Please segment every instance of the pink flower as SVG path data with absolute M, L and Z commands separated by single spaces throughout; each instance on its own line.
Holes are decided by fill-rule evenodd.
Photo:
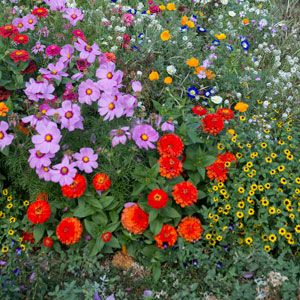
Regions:
M 48 166 L 41 166 L 40 168 L 36 168 L 36 172 L 40 179 L 44 179 L 46 181 L 50 181 L 52 176 L 52 172 L 53 170 Z
M 76 164 L 78 168 L 86 173 L 91 173 L 93 170 L 94 169 L 98 167 L 97 158 L 98 160 L 98 155 L 96 154 L 94 154 L 94 152 L 92 148 L 81 148 L 80 151 L 80 153 L 76 153 L 72 156 L 77 160 Z
M 95 43 L 91 46 L 89 45 L 80 38 L 79 37 L 77 41 L 74 45 L 76 49 L 80 52 L 80 58 L 83 59 L 88 59 L 86 60 L 90 63 L 93 63 L 95 60 L 97 55 L 100 55 L 101 53 L 99 50 L 99 46 Z
M 42 43 L 38 42 L 40 41 L 36 42 L 36 44 L 31 50 L 32 53 L 37 54 L 39 52 L 43 52 L 46 47 L 46 46 L 40 44 Z
M 54 84 L 49 84 L 47 80 L 43 81 L 36 81 L 32 78 L 30 78 L 30 81 L 26 83 L 26 88 L 24 91 L 28 98 L 29 99 L 37 102 L 40 99 L 50 99 L 48 100 L 54 99 L 55 96 L 51 94 L 55 89 L 53 85 Z
M 99 89 L 95 83 L 90 79 L 88 79 L 80 84 L 78 88 L 79 98 L 79 102 L 81 103 L 85 103 L 89 105 L 93 104 L 92 103 L 92 101 L 94 101 L 98 100 L 100 96 L 100 92 Z
M 131 15 L 133 14 L 124 14 L 121 19 L 122 19 L 125 26 L 131 26 L 133 24 L 134 20 L 133 16 Z
M 16 26 L 17 27 L 19 32 L 22 33 L 20 32 L 24 32 L 28 30 L 27 24 L 25 22 L 24 18 L 15 18 L 12 23 L 12 25 Z
M 140 93 L 142 90 L 142 86 L 140 81 L 134 81 L 130 84 L 132 84 L 132 88 L 135 93 Z
M 126 142 L 128 136 L 128 139 L 131 139 L 131 134 L 129 131 L 129 127 L 125 126 L 127 127 L 118 128 L 120 129 L 111 130 L 109 134 L 113 136 L 114 136 L 112 140 L 112 146 L 114 147 L 120 143 L 121 143 L 124 145 Z
M 69 185 L 73 183 L 73 180 L 77 173 L 77 170 L 75 169 L 76 165 L 76 162 L 74 162 L 70 163 L 69 158 L 66 154 L 61 163 L 53 166 L 53 170 L 51 175 L 51 181 L 56 182 L 60 182 L 58 183 L 62 186 Z
M 31 154 L 28 160 L 29 164 L 31 168 L 40 168 L 43 166 L 49 166 L 51 163 L 51 159 L 49 158 L 53 158 L 55 155 L 50 153 L 44 154 L 46 153 L 42 153 L 38 150 L 34 148 L 32 149 L 30 149 L 29 152 Z
M 164 131 L 169 131 L 174 132 L 174 124 L 170 122 L 164 122 L 161 127 L 161 130 Z
M 72 131 L 78 128 L 79 129 L 83 129 L 83 125 L 82 122 L 83 118 L 81 115 L 80 107 L 76 104 L 72 104 L 72 102 L 70 101 L 63 101 L 62 103 L 62 107 L 56 111 L 59 113 L 61 124 L 61 129 L 66 128 L 70 131 Z
M 29 14 L 23 17 L 23 21 L 26 27 L 29 29 L 33 31 L 35 29 L 35 25 L 37 22 L 37 21 L 36 17 L 32 14 Z
M 62 17 L 70 21 L 70 25 L 71 24 L 74 26 L 76 26 L 78 21 L 83 19 L 84 16 L 81 10 L 82 9 L 72 8 L 68 8 L 65 10 L 66 14 L 63 14 Z
M 61 48 L 59 46 L 55 45 L 51 45 L 47 47 L 46 50 L 46 54 L 49 56 L 55 56 L 60 54 Z
M 61 77 L 67 77 L 68 75 L 68 73 L 62 71 L 65 67 L 64 63 L 63 62 L 59 60 L 55 65 L 51 63 L 48 66 L 49 70 L 42 68 L 38 71 L 42 74 L 46 75 L 48 79 L 52 79 L 51 78 L 58 80 L 61 80 Z
M 120 118 L 123 114 L 123 108 L 117 100 L 116 102 L 114 98 L 112 95 L 103 93 L 105 94 L 102 94 L 100 100 L 99 99 L 98 104 L 99 108 L 98 111 L 101 116 L 104 116 L 105 114 L 104 121 L 108 119 L 109 119 L 110 122 L 115 117 Z
M 155 147 L 152 143 L 152 142 L 156 142 L 158 140 L 159 136 L 158 132 L 154 130 L 152 126 L 145 124 L 143 125 L 138 125 L 133 128 L 132 133 L 132 137 L 134 141 L 135 141 L 139 148 L 144 148 L 148 151 L 148 148 L 155 149 Z
M 6 132 L 8 128 L 9 127 L 7 122 L 3 121 L 1 121 L 0 124 L 0 143 L 1 151 L 7 146 L 11 144 L 14 138 L 14 135 L 10 134 L 7 134 Z
M 71 45 L 67 44 L 64 46 L 63 47 L 60 52 L 61 58 L 59 60 L 64 63 L 69 63 L 74 57 L 73 52 L 74 54 L 74 49 Z

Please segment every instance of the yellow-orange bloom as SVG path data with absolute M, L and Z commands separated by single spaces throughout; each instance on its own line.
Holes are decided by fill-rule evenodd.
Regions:
M 183 16 L 181 22 L 181 23 L 183 26 L 186 25 L 187 22 L 189 18 L 187 16 Z
M 163 11 L 167 8 L 163 5 L 160 5 L 159 8 L 162 12 Z
M 197 241 L 202 238 L 203 230 L 202 225 L 200 220 L 198 218 L 192 217 L 184 217 L 186 218 L 182 219 L 179 225 L 177 230 L 180 236 L 189 242 L 193 242 Z
M 164 41 L 166 41 L 170 39 L 171 37 L 170 32 L 169 34 L 169 30 L 167 30 L 161 33 L 161 39 Z
M 5 104 L 4 102 L 0 102 L 0 116 L 6 116 L 6 111 L 7 113 L 9 109 L 8 108 Z
M 187 26 L 190 28 L 194 28 L 195 26 L 194 22 L 192 21 L 187 21 Z
M 190 59 L 186 61 L 186 64 L 190 66 L 191 67 L 197 67 L 199 64 L 199 60 L 195 58 L 190 58 Z
M 168 3 L 167 6 L 167 8 L 169 11 L 176 10 L 175 4 L 173 3 Z
M 248 108 L 248 104 L 242 102 L 238 102 L 235 106 L 234 109 L 239 111 L 241 112 L 245 112 L 247 109 Z
M 149 78 L 152 82 L 154 80 L 158 80 L 159 78 L 159 74 L 157 72 L 153 71 L 149 74 Z
M 243 21 L 243 25 L 244 23 L 245 25 L 249 23 L 249 21 L 250 20 L 246 19 L 241 20 Z
M 226 39 L 226 35 L 223 33 L 219 34 L 215 34 L 215 37 L 220 40 Z
M 167 77 L 164 79 L 164 83 L 167 84 L 171 84 L 172 82 L 172 78 L 171 77 Z

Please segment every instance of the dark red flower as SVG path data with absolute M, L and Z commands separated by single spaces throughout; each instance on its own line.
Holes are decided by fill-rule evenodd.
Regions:
M 101 235 L 101 239 L 105 242 L 109 242 L 110 241 L 112 236 L 111 232 L 106 232 Z
M 24 241 L 29 242 L 32 244 L 35 242 L 33 235 L 33 232 L 30 232 L 22 231 L 22 236 Z
M 0 100 L 8 99 L 10 97 L 11 93 L 12 92 L 8 90 L 3 87 L 0 86 Z
M 148 203 L 152 208 L 159 209 L 165 207 L 168 201 L 168 195 L 164 190 L 160 189 L 156 189 L 152 191 L 151 192 L 148 196 Z
M 25 70 L 21 71 L 21 74 L 28 74 L 32 73 L 37 70 L 37 68 L 35 62 L 32 60 L 30 60 L 30 62 L 28 66 Z
M 0 28 L 0 35 L 4 38 L 8 37 L 11 38 L 18 33 L 18 28 L 13 25 L 6 25 L 1 27 Z

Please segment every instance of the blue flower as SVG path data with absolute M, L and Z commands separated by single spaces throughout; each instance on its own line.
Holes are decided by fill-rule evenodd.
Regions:
M 211 88 L 210 90 L 209 88 L 209 91 L 212 96 L 215 95 L 216 95 L 216 91 L 215 90 Z
M 243 41 L 247 39 L 245 36 L 240 36 L 241 41 Z
M 142 41 L 144 38 L 144 33 L 140 33 L 138 36 L 138 39 L 139 37 Z
M 245 40 L 241 42 L 241 46 L 244 50 L 248 50 L 250 46 L 247 40 Z
M 19 247 L 17 247 L 16 250 L 17 254 L 20 255 L 21 255 L 22 251 L 23 250 Z
M 233 50 L 232 46 L 231 46 L 227 44 L 225 44 L 225 46 L 228 50 L 226 51 L 231 52 L 233 51 Z
M 196 266 L 198 265 L 198 260 L 196 259 L 193 260 L 193 265 Z
M 204 96 L 208 98 L 209 96 L 210 98 L 211 94 L 210 90 L 208 90 L 204 92 Z
M 133 9 L 129 9 L 127 12 L 133 15 L 135 15 L 137 11 L 138 10 L 131 8 Z
M 196 95 L 198 95 L 198 90 L 194 87 L 190 88 L 189 88 L 187 92 L 187 95 L 191 98 L 195 98 Z
M 228 227 L 229 230 L 233 230 L 233 225 L 230 224 Z
M 188 27 L 186 26 L 182 26 L 180 29 L 181 32 L 183 33 L 187 31 L 188 31 Z
M 18 276 L 19 273 L 19 269 L 17 268 L 13 271 L 16 276 Z
M 197 29 L 198 32 L 202 33 L 206 32 L 206 29 L 204 27 L 198 26 Z
M 220 41 L 216 39 L 215 38 L 212 42 L 213 45 L 218 46 L 220 45 Z
M 217 265 L 218 268 L 221 268 L 222 267 L 222 263 L 220 262 L 218 262 Z
M 133 46 L 130 48 L 136 51 L 139 49 L 135 46 Z
M 162 245 L 164 248 L 165 249 L 167 249 L 169 245 L 168 246 L 168 242 L 163 242 Z

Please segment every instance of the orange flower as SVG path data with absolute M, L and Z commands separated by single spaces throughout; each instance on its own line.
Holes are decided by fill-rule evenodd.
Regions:
M 186 64 L 190 66 L 191 67 L 197 67 L 199 64 L 199 60 L 195 58 L 190 58 L 190 59 L 186 61 Z
M 6 112 L 10 111 L 9 110 L 7 106 L 6 106 L 4 102 L 0 102 L 0 116 L 6 116 Z
M 98 191 L 103 191 L 107 190 L 110 186 L 111 185 L 111 181 L 107 174 L 101 173 L 97 173 L 94 178 L 93 180 L 93 184 L 94 188 Z
M 116 62 L 116 58 L 115 54 L 111 53 L 106 53 L 104 54 L 107 59 L 107 62 L 110 62 L 111 61 L 115 63 Z
M 159 168 L 160 175 L 169 179 L 171 179 L 179 176 L 183 170 L 183 166 L 181 161 L 175 157 L 171 157 L 163 156 L 157 161 L 160 163 L 160 170 Z
M 57 227 L 56 232 L 56 234 L 61 243 L 68 245 L 72 245 L 80 240 L 83 231 L 83 227 L 81 223 L 78 219 L 74 217 L 70 218 L 66 217 L 61 221 Z
M 73 180 L 73 183 L 70 185 L 66 185 L 61 188 L 63 193 L 63 196 L 65 196 L 69 198 L 79 198 L 84 192 L 86 188 L 87 184 L 85 178 L 81 175 L 77 173 Z
M 248 108 L 248 104 L 242 102 L 238 102 L 235 106 L 234 109 L 239 111 L 241 112 L 245 112 L 247 109 Z
M 197 189 L 191 182 L 185 181 L 174 186 L 172 195 L 174 198 L 175 202 L 181 206 L 181 207 L 190 206 L 197 202 L 198 193 Z
M 164 83 L 167 84 L 171 84 L 172 82 L 173 81 L 171 77 L 167 77 L 164 79 Z
M 148 203 L 152 208 L 159 209 L 165 207 L 168 201 L 168 195 L 164 190 L 160 189 L 156 189 L 152 191 L 151 192 L 148 196 Z
M 215 178 L 218 182 L 222 181 L 223 183 L 226 179 L 227 180 L 228 169 L 225 168 L 225 162 L 219 159 L 211 165 L 207 167 L 206 167 L 208 179 L 209 177 L 212 182 Z
M 190 20 L 191 21 L 187 21 L 187 26 L 190 28 L 194 28 L 195 26 L 194 22 Z
M 178 231 L 179 235 L 187 241 L 190 242 L 195 242 L 202 238 L 203 230 L 201 222 L 198 218 L 192 217 L 185 217 L 185 218 L 181 220 L 180 224 L 178 226 Z
M 181 22 L 181 23 L 183 26 L 186 25 L 187 22 L 189 18 L 187 16 L 183 16 Z
M 169 30 L 167 30 L 161 33 L 161 39 L 164 41 L 166 41 L 170 39 L 171 37 L 170 32 L 169 34 Z
M 245 25 L 249 23 L 249 21 L 250 20 L 246 19 L 241 20 L 243 21 L 243 25 L 244 23 Z
M 171 247 L 176 243 L 178 235 L 176 230 L 173 226 L 166 224 L 162 226 L 162 228 L 160 233 L 153 238 L 157 241 L 156 242 L 158 247 L 162 249 L 167 249 L 165 248 Z
M 30 204 L 29 208 L 28 206 L 27 214 L 28 220 L 35 224 L 42 224 L 49 219 L 51 212 L 50 206 L 47 201 L 39 200 L 41 201 L 36 201 Z
M 135 204 L 128 207 L 125 207 L 122 213 L 121 220 L 122 226 L 127 230 L 132 233 L 136 235 L 141 234 L 147 229 L 148 225 L 148 218 L 149 218 L 148 214 L 143 211 L 139 206 L 138 204 Z
M 215 34 L 215 37 L 220 40 L 226 39 L 226 35 L 223 33 L 219 34 Z
M 180 137 L 174 134 L 166 134 L 161 137 L 157 143 L 157 149 L 160 155 L 163 156 L 173 156 L 178 157 L 182 154 L 184 145 Z
M 235 161 L 236 164 L 237 162 L 237 160 L 234 154 L 230 152 L 226 152 L 226 153 L 222 155 L 221 153 L 217 155 L 217 159 L 221 160 L 225 162 L 229 162 L 232 163 L 230 162 Z
M 158 80 L 159 78 L 159 74 L 157 72 L 153 71 L 149 74 L 149 78 L 152 82 L 154 80 Z
M 166 9 L 165 5 L 160 5 L 159 8 L 162 12 L 163 11 Z
M 173 3 L 168 3 L 167 6 L 167 8 L 169 11 L 176 10 L 175 4 Z

